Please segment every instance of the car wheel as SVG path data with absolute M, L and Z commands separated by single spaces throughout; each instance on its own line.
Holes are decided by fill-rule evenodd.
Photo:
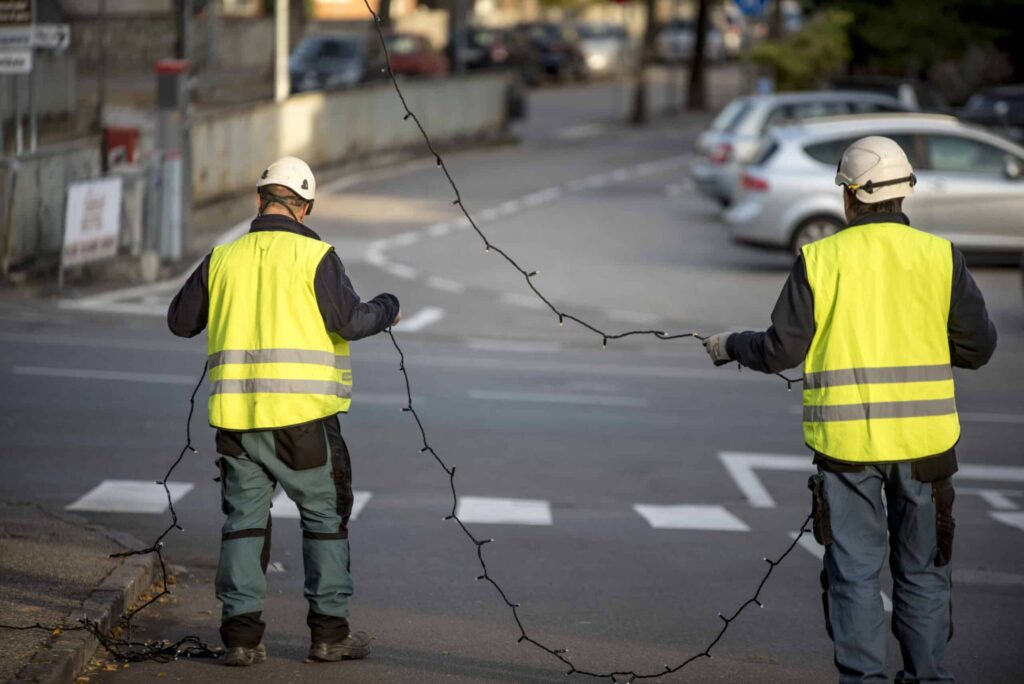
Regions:
M 828 216 L 817 216 L 805 220 L 794 230 L 791 246 L 793 252 L 799 255 L 803 246 L 835 234 L 844 227 L 838 219 Z

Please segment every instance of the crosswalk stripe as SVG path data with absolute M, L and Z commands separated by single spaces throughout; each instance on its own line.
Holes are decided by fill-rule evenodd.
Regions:
M 396 327 L 396 332 L 403 333 L 411 333 L 418 332 L 438 322 L 443 319 L 445 314 L 444 310 L 438 307 L 428 306 L 418 311 L 407 318 L 403 318 Z
M 66 510 L 114 513 L 148 513 L 159 514 L 165 512 L 168 507 L 167 495 L 164 490 L 163 486 L 152 481 L 109 479 L 102 482 L 76 501 L 66 506 Z M 172 502 L 177 502 L 195 487 L 191 482 L 167 482 Z
M 644 518 L 653 529 L 676 529 L 725 531 L 750 531 L 745 523 L 722 506 L 716 505 L 658 505 L 636 504 L 633 509 Z
M 552 516 L 549 502 L 541 500 L 463 496 L 458 499 L 457 516 L 466 523 L 541 525 L 552 525 Z
M 296 504 L 287 495 L 285 491 L 281 490 L 274 497 L 272 501 L 272 514 L 273 518 L 282 519 L 300 519 L 300 513 Z M 353 506 L 350 521 L 355 520 L 366 505 L 372 496 L 372 493 L 367 491 L 353 491 Z

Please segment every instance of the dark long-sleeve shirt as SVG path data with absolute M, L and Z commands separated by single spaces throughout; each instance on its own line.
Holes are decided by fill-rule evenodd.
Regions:
M 326 328 L 350 341 L 358 340 L 381 332 L 391 324 L 399 310 L 399 301 L 394 295 L 384 293 L 364 303 L 354 289 L 337 254 L 332 248 L 325 254 L 315 273 L 314 286 L 317 303 Z M 192 337 L 203 331 L 207 324 L 209 304 L 209 254 L 191 275 L 173 300 L 168 311 L 168 325 L 173 334 L 184 337 Z M 288 217 L 279 215 L 268 215 L 254 219 L 250 232 L 281 230 L 320 240 L 319 236 L 312 230 Z
M 762 372 L 773 373 L 797 366 L 803 361 L 815 334 L 813 294 L 808 279 L 802 254 L 796 261 L 778 299 L 772 314 L 772 325 L 764 332 L 749 331 L 730 335 L 725 351 L 742 365 Z M 997 339 L 995 327 L 989 319 L 983 296 L 967 267 L 963 254 L 954 246 L 952 250 L 952 288 L 948 324 L 948 334 L 952 366 L 975 370 L 988 362 L 995 350 Z M 951 449 L 914 465 L 920 480 L 928 481 L 952 474 L 956 469 L 955 450 Z M 909 224 L 907 217 L 903 215 L 874 214 L 864 217 L 850 225 L 887 222 Z M 816 453 L 816 462 L 826 463 L 827 457 Z

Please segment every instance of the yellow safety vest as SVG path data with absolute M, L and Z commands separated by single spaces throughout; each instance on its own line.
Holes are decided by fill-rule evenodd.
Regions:
M 284 231 L 262 231 L 251 233 L 213 250 L 209 266 L 208 361 L 211 385 L 209 416 L 211 426 L 231 430 L 262 430 L 299 424 L 349 410 L 352 384 L 348 341 L 326 330 L 315 296 L 314 280 L 318 264 L 331 248 L 326 242 Z
M 901 224 L 881 223 L 855 226 L 802 248 L 808 280 L 813 294 L 816 331 L 805 360 L 803 427 L 806 444 L 817 452 L 834 459 L 857 463 L 905 461 L 942 453 L 956 445 L 961 431 L 956 410 L 947 328 L 951 294 L 952 258 L 950 242 Z

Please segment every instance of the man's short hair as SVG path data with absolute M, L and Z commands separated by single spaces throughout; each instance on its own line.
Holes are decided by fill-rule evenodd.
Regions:
M 879 213 L 890 214 L 897 214 L 902 213 L 902 203 L 904 198 L 900 197 L 885 200 L 875 203 L 865 203 L 856 198 L 856 193 L 844 188 L 844 192 L 848 195 L 853 216 L 850 221 L 855 220 L 866 215 Z
M 306 205 L 309 202 L 290 189 L 283 185 L 277 184 L 264 185 L 258 189 L 258 193 L 266 202 L 269 198 L 293 207 L 300 208 Z

